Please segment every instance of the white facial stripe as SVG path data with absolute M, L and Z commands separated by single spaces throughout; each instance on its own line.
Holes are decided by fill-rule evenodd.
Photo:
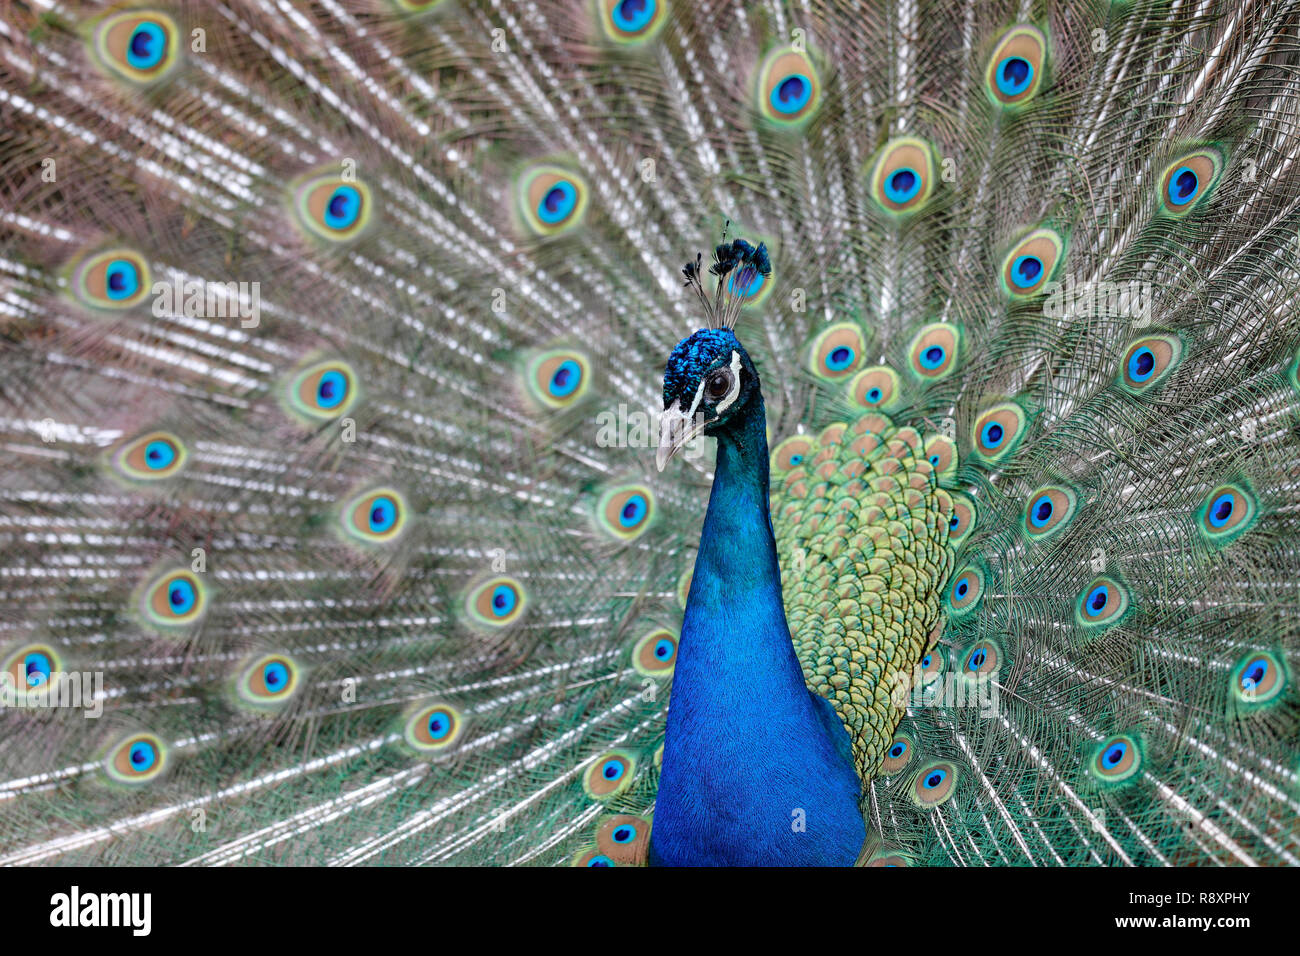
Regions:
M 716 411 L 720 415 L 737 400 L 741 385 L 741 363 L 738 352 L 733 350 L 731 363 L 730 367 L 733 375 L 733 380 L 731 388 L 727 396 L 717 406 Z
M 688 412 L 686 414 L 686 418 L 693 419 L 695 414 L 702 399 L 705 382 L 703 378 L 699 384 L 693 401 Z

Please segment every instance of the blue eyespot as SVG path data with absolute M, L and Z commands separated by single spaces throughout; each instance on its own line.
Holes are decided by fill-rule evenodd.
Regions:
M 615 865 L 611 859 L 604 855 L 595 855 L 590 858 L 586 865 L 589 867 L 614 867 Z
M 1267 674 L 1269 666 L 1267 659 L 1261 657 L 1253 660 L 1243 669 L 1240 679 L 1241 687 L 1248 691 L 1258 688 Z
M 157 759 L 157 753 L 151 745 L 143 741 L 139 741 L 132 745 L 129 751 L 129 760 L 132 771 L 143 772 L 151 768 Z
M 996 421 L 991 421 L 985 424 L 981 431 L 980 440 L 982 445 L 987 449 L 995 449 L 1002 443 L 1004 436 L 1004 430 L 1001 424 Z
M 884 188 L 887 199 L 897 204 L 902 204 L 913 198 L 922 189 L 922 179 L 916 171 L 910 167 L 900 167 L 889 174 L 885 181 Z
M 907 748 L 906 742 L 900 740 L 895 742 L 888 752 L 890 757 L 895 760 L 901 757 L 906 752 Z
M 940 463 L 940 456 L 937 454 L 932 454 L 928 459 L 929 464 L 933 467 L 937 468 Z M 954 518 L 954 524 L 956 523 L 956 519 Z
M 1224 526 L 1232 516 L 1234 508 L 1234 496 L 1230 494 L 1223 494 L 1216 498 L 1207 511 L 1207 518 L 1212 526 L 1218 528 Z
M 440 740 L 446 737 L 451 731 L 453 723 L 448 714 L 441 710 L 435 710 L 428 718 L 427 727 L 430 738 L 434 740 Z
M 758 294 L 765 282 L 765 277 L 755 269 L 746 267 L 733 272 L 728 282 L 728 291 L 747 299 L 752 298 Z M 736 281 L 739 276 L 741 280 L 739 289 Z
M 563 398 L 573 393 L 580 383 L 582 375 L 581 368 L 578 363 L 570 359 L 562 362 L 555 370 L 548 385 L 548 390 L 554 397 Z
M 641 31 L 653 20 L 657 5 L 655 0 L 622 0 L 612 9 L 612 20 L 618 29 L 628 33 L 635 33 Z
M 129 38 L 126 56 L 129 66 L 141 70 L 149 70 L 156 66 L 162 59 L 166 52 L 166 35 L 160 25 L 146 20 L 135 27 Z
M 934 769 L 922 779 L 922 786 L 927 790 L 936 788 L 947 778 L 947 772 L 941 769 Z
M 180 615 L 186 614 L 194 607 L 197 597 L 194 587 L 190 582 L 182 578 L 174 581 L 168 587 L 168 604 L 173 613 Z
M 812 95 L 813 87 L 812 82 L 806 77 L 800 74 L 791 74 L 773 87 L 769 98 L 772 108 L 778 113 L 787 115 L 797 113 L 807 105 Z
M 923 670 L 930 668 L 932 660 L 932 655 L 928 654 L 921 659 L 920 665 Z
M 317 385 L 317 402 L 320 408 L 329 409 L 337 406 L 347 397 L 347 379 L 341 371 L 331 370 L 322 374 Z
M 790 456 L 789 463 L 792 467 L 801 464 L 805 457 L 801 454 L 795 454 Z
M 1043 270 L 1043 263 L 1036 255 L 1021 255 L 1014 260 L 1011 270 L 1011 280 L 1019 288 L 1024 289 L 1032 287 L 1038 282 Z
M 660 640 L 656 643 L 653 651 L 654 655 L 658 660 L 667 661 L 671 659 L 675 654 L 676 646 L 674 642 L 665 638 Z
M 1169 177 L 1168 194 L 1169 201 L 1175 205 L 1184 205 L 1194 199 L 1199 189 L 1199 179 L 1196 173 L 1188 166 L 1182 166 Z
M 637 832 L 634 826 L 625 824 L 617 827 L 613 831 L 611 835 L 614 842 L 620 844 L 628 844 L 637 838 Z
M 119 259 L 111 262 L 107 267 L 105 273 L 105 293 L 108 299 L 118 301 L 131 298 L 139 292 L 139 273 L 134 263 L 125 259 Z
M 562 179 L 556 181 L 543 197 L 537 208 L 537 216 L 544 224 L 553 225 L 563 222 L 573 213 L 578 201 L 577 191 L 571 182 Z
M 954 589 L 954 593 L 958 599 L 964 598 L 968 592 L 970 587 L 969 578 L 962 577 L 958 582 Z
M 834 347 L 825 360 L 826 366 L 830 371 L 840 371 L 850 366 L 855 358 L 855 352 L 851 347 L 844 345 Z
M 866 396 L 869 403 L 872 404 L 878 404 L 882 398 L 882 392 L 878 387 L 874 387 L 869 389 Z
M 1142 347 L 1134 352 L 1130 357 L 1128 364 L 1129 377 L 1135 382 L 1141 383 L 1150 378 L 1154 372 L 1156 363 L 1155 357 L 1151 349 L 1147 347 Z
M 644 519 L 648 509 L 648 504 L 644 496 L 639 494 L 635 494 L 629 497 L 618 514 L 618 520 L 620 525 L 625 528 L 635 527 Z
M 610 759 L 605 762 L 601 769 L 601 776 L 607 781 L 613 782 L 619 780 L 623 775 L 625 771 L 625 766 L 622 760 Z
M 385 496 L 377 496 L 371 503 L 368 518 L 369 531 L 376 533 L 383 533 L 391 529 L 397 520 L 398 510 L 394 500 Z
M 941 367 L 946 357 L 946 351 L 941 345 L 931 345 L 920 353 L 919 360 L 921 365 L 928 370 L 933 370 Z
M 954 515 L 950 520 L 950 530 L 954 530 L 958 528 L 960 524 L 960 520 L 958 516 Z
M 50 659 L 46 654 L 38 652 L 27 653 L 24 658 L 23 667 L 28 687 L 40 687 L 47 683 L 51 675 L 52 665 Z
M 1109 599 L 1109 586 L 1102 584 L 1092 589 L 1085 600 L 1084 605 L 1084 611 L 1090 617 L 1096 617 L 1106 606 Z
M 263 669 L 263 680 L 268 690 L 278 692 L 288 685 L 289 677 L 288 670 L 284 664 L 277 661 L 269 664 Z
M 515 607 L 517 600 L 514 590 L 505 584 L 497 586 L 493 592 L 491 602 L 492 613 L 498 617 L 507 616 Z
M 972 671 L 979 671 L 985 662 L 987 656 L 986 652 L 982 647 L 974 651 L 970 656 L 967 663 L 968 669 Z
M 175 450 L 169 442 L 156 440 L 147 444 L 145 452 L 145 462 L 147 467 L 152 470 L 163 470 L 172 464 L 176 456 Z
M 344 230 L 355 224 L 361 212 L 361 194 L 354 186 L 340 185 L 333 192 L 327 201 L 323 217 L 326 227 L 337 230 Z
M 1102 755 L 1102 762 L 1105 767 L 1114 767 L 1122 761 L 1128 749 L 1128 743 L 1120 741 L 1110 746 Z
M 1037 528 L 1042 528 L 1050 521 L 1054 508 L 1050 495 L 1041 495 L 1030 508 L 1030 523 Z
M 1033 79 L 1034 71 L 1033 65 L 1028 61 L 1020 57 L 1012 56 L 1001 61 L 996 72 L 996 81 L 998 89 L 1007 96 L 1014 96 L 1018 95 L 1028 88 Z

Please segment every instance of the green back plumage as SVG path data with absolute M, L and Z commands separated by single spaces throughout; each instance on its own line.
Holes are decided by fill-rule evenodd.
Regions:
M 659 475 L 652 466 L 663 359 L 700 321 L 676 270 L 723 227 L 769 245 L 773 268 L 736 328 L 761 372 L 773 452 L 773 514 L 791 630 L 811 688 L 831 698 L 855 739 L 873 862 L 988 864 L 1296 864 L 1300 812 L 1297 603 L 1297 232 L 1300 228 L 1291 2 L 1189 9 L 1179 4 L 656 3 L 640 26 L 615 2 L 393 4 L 13 8 L 0 41 L 0 310 L 0 429 L 12 464 L 0 477 L 0 667 L 17 684 L 48 671 L 90 675 L 91 707 L 6 706 L 0 713 L 0 861 L 14 863 L 636 863 L 645 858 L 682 604 L 711 476 L 708 450 Z

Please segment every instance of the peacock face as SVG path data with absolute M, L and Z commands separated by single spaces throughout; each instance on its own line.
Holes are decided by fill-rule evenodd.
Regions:
M 711 434 L 721 429 L 741 412 L 758 386 L 757 374 L 749 357 L 734 333 L 727 329 L 702 329 L 679 342 L 669 357 L 664 376 L 664 410 L 661 417 L 657 466 L 661 472 L 670 458 L 687 443 L 701 433 Z

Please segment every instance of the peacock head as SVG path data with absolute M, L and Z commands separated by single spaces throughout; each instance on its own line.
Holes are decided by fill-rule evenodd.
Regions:
M 675 454 L 700 434 L 716 434 L 722 431 L 748 407 L 759 386 L 757 372 L 744 347 L 729 328 L 700 329 L 679 343 L 671 354 L 665 369 L 663 390 L 664 408 L 660 421 L 660 440 L 656 460 L 660 472 Z
M 714 276 L 714 290 L 711 298 L 704 288 L 705 275 L 700 254 L 682 268 L 686 286 L 696 293 L 704 307 L 707 326 L 678 343 L 669 357 L 664 376 L 664 411 L 661 418 L 657 465 L 660 472 L 677 452 L 700 434 L 719 434 L 747 409 L 760 386 L 754 365 L 733 330 L 746 296 L 741 290 L 750 289 L 756 279 L 771 275 L 770 257 L 764 244 L 754 245 L 740 238 L 727 242 L 724 230 L 723 242 L 716 247 L 708 274 Z

